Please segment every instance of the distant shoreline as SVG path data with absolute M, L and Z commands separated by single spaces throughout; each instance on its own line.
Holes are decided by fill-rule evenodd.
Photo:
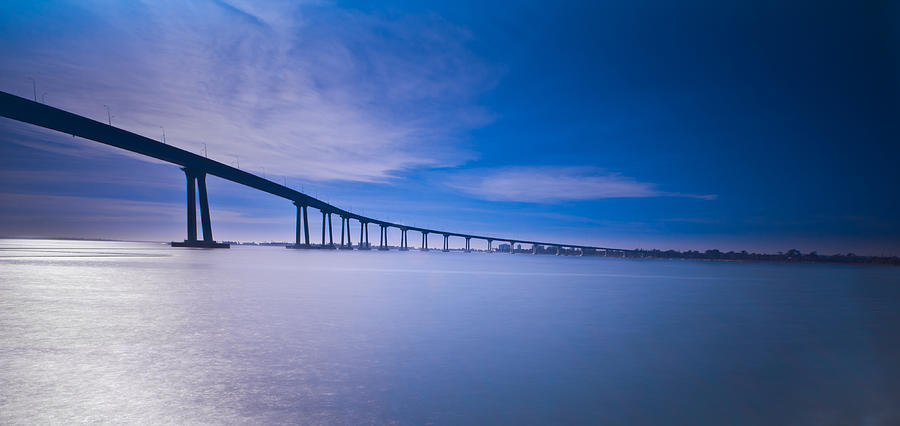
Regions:
M 690 260 L 781 263 L 798 264 L 835 264 L 885 266 L 900 266 L 900 256 L 874 256 L 856 255 L 852 253 L 842 254 L 821 255 L 815 252 L 803 254 L 799 250 L 793 249 L 775 254 L 742 252 L 723 252 L 714 249 L 703 251 L 690 250 L 682 252 L 677 250 L 641 249 L 623 250 L 612 255 L 601 252 L 588 250 L 581 254 L 573 250 L 562 249 L 559 255 L 570 256 L 606 257 L 636 259 Z M 0 236 L 0 240 L 20 239 L 25 240 L 119 242 L 127 242 L 169 244 L 163 241 L 107 239 L 99 238 L 57 237 L 24 237 Z M 293 245 L 289 242 L 244 242 L 228 241 L 231 245 L 248 246 L 282 246 Z M 538 246 L 537 254 L 548 255 L 556 255 L 555 247 Z M 516 249 L 514 253 L 525 254 L 534 254 L 533 248 Z M 510 253 L 494 249 L 494 253 Z M 476 252 L 487 252 L 487 250 L 472 249 Z M 463 249 L 452 249 L 449 251 L 463 251 Z M 393 250 L 400 247 L 388 246 Z

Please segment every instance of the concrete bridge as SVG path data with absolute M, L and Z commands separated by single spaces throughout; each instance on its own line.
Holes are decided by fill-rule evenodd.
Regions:
M 421 234 L 421 250 L 428 250 L 428 234 L 443 235 L 442 251 L 449 251 L 449 238 L 465 239 L 465 251 L 471 251 L 471 239 L 487 241 L 488 249 L 492 250 L 494 241 L 510 243 L 510 253 L 514 253 L 517 244 L 531 245 L 531 253 L 536 253 L 542 245 L 554 253 L 572 252 L 583 255 L 587 251 L 611 254 L 624 254 L 627 250 L 470 234 L 418 227 L 384 221 L 350 212 L 285 186 L 233 167 L 190 152 L 122 129 L 37 102 L 0 91 L 0 116 L 84 138 L 179 165 L 185 174 L 187 186 L 187 237 L 184 241 L 172 242 L 172 247 L 228 248 L 228 244 L 216 242 L 213 238 L 205 176 L 212 175 L 292 201 L 296 209 L 296 228 L 295 243 L 288 248 L 333 248 L 352 249 L 351 221 L 357 221 L 359 228 L 358 249 L 367 250 L 372 248 L 369 238 L 369 224 L 379 228 L 378 250 L 388 250 L 388 232 L 392 229 L 399 231 L 401 236 L 400 250 L 409 250 L 408 231 Z M 321 244 L 311 243 L 308 216 L 309 207 L 317 210 L 322 214 Z M 333 215 L 341 219 L 341 236 L 339 244 L 334 243 L 332 222 Z M 199 200 L 202 239 L 198 239 L 196 214 Z

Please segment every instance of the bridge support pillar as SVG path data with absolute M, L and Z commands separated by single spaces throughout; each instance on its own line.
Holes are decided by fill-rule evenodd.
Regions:
M 402 251 L 406 251 L 408 250 L 408 246 L 407 229 L 403 228 L 405 229 L 401 229 L 401 241 L 400 250 Z
M 487 240 L 488 246 L 488 252 L 492 252 L 492 240 L 490 239 Z
M 448 241 L 449 239 L 449 235 L 445 234 L 443 236 L 444 238 L 443 243 L 443 247 L 442 251 L 444 252 L 448 252 L 449 250 L 449 245 Z
M 182 242 L 171 242 L 172 247 L 228 248 L 230 244 L 218 243 L 213 240 L 209 207 L 205 180 L 206 172 L 185 167 L 182 169 L 185 173 L 187 184 L 187 239 Z M 203 235 L 203 241 L 197 241 L 197 220 L 196 216 L 197 202 L 197 195 L 199 195 L 199 199 L 201 214 L 201 223 Z
M 465 240 L 465 250 L 466 252 L 470 252 L 471 251 L 470 244 L 470 237 L 466 237 Z
M 515 241 L 510 241 L 510 253 L 513 254 L 515 253 Z
M 196 176 L 188 169 L 184 168 L 183 170 L 186 176 L 187 182 L 187 242 L 197 242 L 197 218 L 196 211 L 197 207 L 196 192 Z
M 342 224 L 341 249 L 348 249 L 352 250 L 351 232 L 350 221 L 349 217 L 346 218 L 342 217 Z M 346 246 L 344 243 L 344 232 L 345 222 L 346 224 Z
M 538 246 L 537 244 L 533 244 L 533 247 L 532 254 L 537 254 L 538 250 Z
M 379 250 L 389 250 L 387 238 L 387 227 L 384 225 L 380 225 L 380 230 L 381 234 Z
M 560 246 L 556 246 L 556 256 L 559 256 L 560 254 L 560 248 L 561 250 Z
M 360 221 L 360 237 L 358 247 L 359 250 L 370 250 L 371 248 L 369 243 L 368 234 L 368 222 L 364 222 Z
M 302 205 L 295 201 L 294 204 L 297 210 L 296 215 L 296 227 L 295 244 L 286 246 L 286 248 L 292 248 L 296 249 L 305 248 L 310 248 L 308 223 L 307 206 Z
M 428 233 L 426 232 L 422 232 L 422 243 L 421 250 L 424 251 L 428 251 L 428 244 L 427 237 Z
M 302 209 L 303 211 L 304 241 L 306 246 L 308 247 L 311 245 L 309 233 L 308 210 L 307 206 L 304 205 Z
M 325 249 L 334 249 L 331 221 L 331 213 L 322 211 L 322 223 L 321 244 L 320 248 Z M 328 229 L 328 238 L 329 242 L 330 243 L 326 244 L 326 226 Z
M 328 231 L 329 243 L 327 248 L 332 249 L 336 248 L 335 247 L 333 237 L 333 231 L 332 222 L 331 217 L 332 219 L 332 215 L 330 212 L 327 214 L 328 222 Z

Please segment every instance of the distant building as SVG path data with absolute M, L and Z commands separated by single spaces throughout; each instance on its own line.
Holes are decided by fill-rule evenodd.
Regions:
M 504 252 L 509 252 L 510 250 L 510 244 L 499 244 L 497 247 L 497 251 Z

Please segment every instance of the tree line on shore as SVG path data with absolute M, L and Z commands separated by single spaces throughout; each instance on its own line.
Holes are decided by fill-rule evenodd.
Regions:
M 751 253 L 746 251 L 736 252 L 732 251 L 724 252 L 715 249 L 703 251 L 692 250 L 684 251 L 651 249 L 653 250 L 637 249 L 624 253 L 625 257 L 644 258 L 691 259 L 750 261 L 764 261 L 802 263 L 832 263 L 855 264 L 887 265 L 900 266 L 900 257 L 894 256 L 866 256 L 852 254 L 854 253 L 822 255 L 814 251 L 805 254 L 796 249 L 791 249 L 785 252 L 779 252 L 775 254 L 757 253 Z

